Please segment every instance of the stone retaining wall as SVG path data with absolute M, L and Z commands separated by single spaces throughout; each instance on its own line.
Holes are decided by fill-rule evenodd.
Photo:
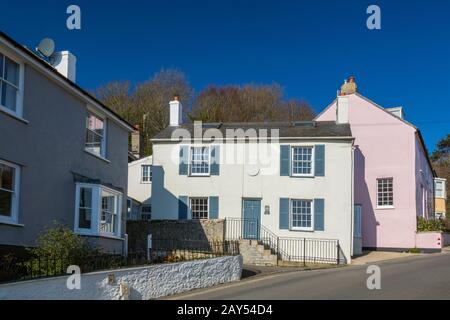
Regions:
M 211 242 L 224 241 L 224 233 L 225 223 L 223 219 L 218 219 L 216 220 L 161 220 L 139 221 L 127 221 L 128 247 L 130 252 L 146 251 L 147 245 L 147 235 L 152 234 L 153 239 L 193 240 L 202 240 Z

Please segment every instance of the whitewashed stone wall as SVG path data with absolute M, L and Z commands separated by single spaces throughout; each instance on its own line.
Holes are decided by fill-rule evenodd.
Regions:
M 239 280 L 242 272 L 242 255 L 167 264 L 162 264 L 143 267 L 111 270 L 91 273 L 81 275 L 81 290 L 68 290 L 66 284 L 68 276 L 12 283 L 0 285 L 0 300 L 15 299 L 73 300 L 85 299 L 90 300 L 117 300 L 122 299 L 120 287 L 121 282 L 129 288 L 129 299 L 136 300 L 145 300 L 180 293 L 194 289 L 208 287 L 220 284 Z M 115 281 L 109 285 L 107 277 L 113 273 Z

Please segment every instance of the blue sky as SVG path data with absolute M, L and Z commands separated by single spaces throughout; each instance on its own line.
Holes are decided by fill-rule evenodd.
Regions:
M 176 68 L 184 72 L 196 90 L 200 90 L 210 84 L 278 83 L 283 86 L 287 97 L 305 99 L 319 112 L 333 100 L 339 86 L 348 75 L 355 74 L 360 91 L 364 95 L 385 107 L 404 105 L 407 118 L 421 129 L 429 149 L 433 150 L 436 142 L 450 131 L 450 1 L 443 0 L 425 1 L 412 0 L 380 1 L 334 1 L 330 0 L 302 1 L 217 1 L 213 0 L 127 1 L 58 1 L 43 0 L 39 1 L 9 1 L 7 10 L 0 10 L 0 29 L 27 46 L 34 48 L 42 37 L 54 38 L 59 50 L 68 49 L 77 56 L 77 82 L 85 88 L 91 90 L 112 80 L 144 81 L 163 68 Z M 71 4 L 80 5 L 82 14 L 82 30 L 70 32 L 66 27 L 66 7 Z M 381 6 L 382 29 L 373 31 L 366 29 L 366 9 L 371 3 Z

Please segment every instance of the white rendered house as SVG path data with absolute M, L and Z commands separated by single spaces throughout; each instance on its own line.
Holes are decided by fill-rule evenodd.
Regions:
M 304 243 L 315 247 L 308 250 L 325 251 L 335 249 L 323 239 L 333 240 L 340 248 L 339 259 L 349 262 L 353 252 L 353 138 L 348 124 L 337 124 L 333 122 L 307 122 L 247 123 L 181 124 L 177 112 L 181 112 L 181 104 L 176 100 L 171 102 L 171 125 L 152 139 L 153 144 L 152 219 L 225 219 L 234 223 L 226 223 L 226 233 L 238 231 L 242 238 L 261 238 L 263 233 L 277 240 L 277 248 L 288 259 L 294 260 L 301 248 L 292 248 L 302 243 L 288 244 L 289 239 L 316 239 L 314 243 Z M 257 224 L 256 228 L 245 223 Z
M 135 161 L 128 164 L 128 220 L 147 220 L 151 219 L 151 215 L 152 209 L 151 205 L 152 183 L 152 155 Z

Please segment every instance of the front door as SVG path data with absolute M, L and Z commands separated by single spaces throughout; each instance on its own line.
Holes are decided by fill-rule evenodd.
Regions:
M 261 200 L 255 199 L 243 199 L 243 235 L 244 239 L 259 239 L 259 227 L 261 215 Z

